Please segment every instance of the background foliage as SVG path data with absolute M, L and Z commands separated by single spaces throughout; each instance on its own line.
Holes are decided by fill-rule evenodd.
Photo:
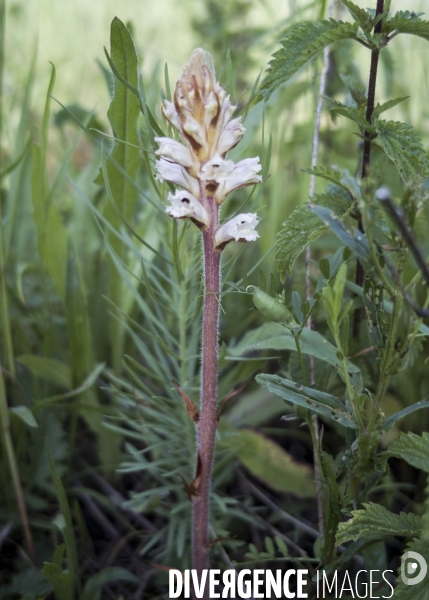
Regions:
M 279 373 L 302 385 L 294 339 L 256 310 L 247 288 L 251 284 L 272 295 L 284 293 L 286 305 L 299 314 L 297 295 L 305 297 L 303 256 L 296 253 L 278 274 L 273 249 L 282 224 L 308 196 L 310 158 L 320 63 L 315 61 L 271 95 L 267 103 L 247 104 L 254 82 L 292 23 L 319 18 L 326 10 L 325 2 L 288 2 L 280 13 L 274 3 L 239 0 L 177 4 L 166 0 L 151 7 L 130 2 L 108 32 L 115 14 L 113 2 L 75 3 L 57 13 L 57 4 L 9 2 L 4 9 L 1 168 L 2 253 L 0 262 L 1 394 L 10 408 L 1 420 L 7 431 L 0 452 L 0 598 L 118 598 L 165 597 L 166 577 L 163 566 L 182 568 L 189 566 L 189 501 L 181 479 L 192 480 L 192 426 L 174 380 L 197 403 L 199 376 L 199 339 L 201 299 L 200 246 L 197 233 L 186 224 L 175 225 L 162 211 L 168 187 L 153 180 L 154 137 L 168 130 L 160 117 L 161 89 L 167 98 L 192 48 L 201 45 L 213 53 L 220 78 L 245 116 L 244 156 L 261 155 L 265 183 L 250 194 L 242 189 L 229 204 L 229 217 L 244 205 L 262 216 L 259 244 L 228 247 L 224 255 L 220 375 L 220 399 L 244 381 L 247 388 L 225 405 L 220 430 L 213 489 L 213 537 L 228 539 L 213 546 L 214 561 L 223 566 L 236 562 L 254 565 L 290 560 L 307 566 L 318 563 L 322 552 L 318 538 L 311 434 L 273 386 Z M 349 526 L 340 526 L 338 544 L 354 543 L 341 556 L 344 561 L 358 551 L 364 564 L 397 570 L 404 543 L 397 530 L 408 540 L 419 532 L 424 508 L 427 465 L 419 440 L 427 441 L 428 410 L 407 415 L 380 438 L 380 449 L 389 448 L 391 470 L 378 480 Z M 425 41 L 413 36 L 400 36 L 382 55 L 376 101 L 412 96 L 390 110 L 388 119 L 410 123 L 428 144 L 428 62 L 422 59 Z M 389 416 L 429 396 L 424 329 L 383 397 L 382 410 Z M 357 172 L 362 147 L 353 122 L 323 110 L 320 166 Z M 327 310 L 319 302 L 313 316 L 318 338 L 302 333 L 302 354 L 313 354 L 319 393 L 338 395 L 342 382 L 336 374 L 340 360 L 334 348 Z M 368 82 L 368 52 L 345 42 L 332 48 L 326 95 L 342 103 L 349 92 L 339 73 Z M 328 280 L 339 269 L 338 249 L 343 246 L 333 234 L 323 230 L 312 246 L 314 288 L 321 270 Z M 343 430 L 321 410 L 324 450 L 334 457 L 343 456 Z M 365 386 L 372 390 L 378 375 L 370 352 L 356 358 Z M 365 509 L 382 530 L 362 543 L 359 521 Z M 429 253 L 425 207 L 413 230 L 425 257 Z M 404 190 L 397 172 L 389 164 L 387 177 L 394 197 Z M 26 528 L 16 502 L 20 487 L 30 525 Z M 392 525 L 386 510 L 409 516 Z M 405 267 L 408 280 L 416 274 L 416 267 L 410 260 Z M 336 470 L 326 454 L 325 473 Z M 337 417 L 343 426 L 349 417 L 340 409 Z M 411 430 L 417 437 L 406 442 L 402 433 Z M 336 17 L 350 21 L 343 6 Z M 136 41 L 138 59 L 124 22 Z M 416 1 L 406 8 L 417 11 L 423 4 Z M 326 185 L 319 179 L 316 190 L 321 195 Z M 385 332 L 386 323 L 380 321 L 377 332 Z M 336 522 L 345 519 L 337 506 Z M 424 290 L 416 292 L 422 306 Z

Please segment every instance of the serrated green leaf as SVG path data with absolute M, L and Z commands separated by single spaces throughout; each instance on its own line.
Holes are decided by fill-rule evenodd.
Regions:
M 344 181 L 344 177 L 348 175 L 347 171 L 334 168 L 327 167 L 321 166 L 315 166 L 314 168 L 302 169 L 302 171 L 306 173 L 326 180 L 342 188 L 347 192 L 349 192 L 349 188 L 345 185 Z
M 247 333 L 236 347 L 229 349 L 229 354 L 235 356 L 241 356 L 248 352 L 253 352 L 259 350 L 281 350 L 296 351 L 296 343 L 294 337 L 290 331 L 283 326 L 277 323 L 266 323 L 260 327 Z M 300 336 L 300 346 L 301 352 L 315 357 L 336 367 L 340 365 L 337 355 L 337 349 L 316 331 L 304 328 Z M 348 366 L 350 373 L 358 373 L 360 369 L 348 361 Z
M 420 535 L 422 524 L 422 518 L 412 513 L 405 513 L 395 514 L 382 506 L 372 503 L 364 504 L 364 509 L 357 510 L 352 512 L 352 518 L 348 521 L 339 524 L 336 540 L 338 545 L 347 542 L 361 540 L 370 541 L 383 540 L 393 537 L 414 537 Z
M 251 473 L 275 490 L 293 493 L 299 497 L 315 497 L 315 488 L 312 471 L 309 465 L 295 462 L 291 456 L 279 445 L 270 439 L 255 431 L 243 429 L 237 431 L 235 435 L 230 435 L 222 441 L 229 446 L 236 448 L 237 457 Z
M 373 118 L 378 118 L 380 114 L 390 109 L 409 98 L 409 96 L 405 96 L 407 97 L 402 97 L 393 99 L 386 102 L 380 105 L 378 102 L 376 106 L 375 107 L 373 113 Z
M 287 221 L 283 223 L 282 229 L 279 233 L 276 243 L 277 251 L 275 257 L 277 265 L 277 270 L 282 273 L 282 276 L 291 275 L 294 264 L 299 255 L 327 229 L 307 206 L 299 206 L 293 212 Z M 348 196 L 349 200 L 346 199 L 346 193 L 343 195 L 341 188 L 337 188 L 335 193 L 324 194 L 316 195 L 313 200 L 322 206 L 325 206 L 334 211 L 339 218 L 344 218 L 352 206 L 351 197 Z M 336 171 L 332 170 L 333 174 L 337 177 Z M 326 176 L 328 171 L 323 171 Z
M 350 0 L 340 0 L 347 8 L 352 16 L 355 20 L 360 25 L 363 30 L 368 30 L 372 29 L 374 21 L 373 16 L 365 10 L 361 8 L 354 3 Z
M 349 75 L 340 74 L 341 79 L 348 90 L 357 107 L 366 106 L 367 102 L 367 89 L 360 80 L 356 77 Z
M 291 27 L 286 36 L 280 43 L 284 46 L 274 54 L 265 78 L 260 89 L 260 93 L 265 100 L 283 83 L 289 79 L 302 67 L 312 59 L 327 46 L 339 41 L 349 39 L 356 39 L 357 35 L 358 25 L 330 19 L 313 22 L 307 21 Z
M 399 11 L 384 25 L 383 30 L 387 33 L 403 33 L 415 35 L 421 37 L 429 42 L 429 22 L 420 19 L 418 14 L 413 13 L 409 11 Z
M 383 454 L 385 458 L 394 457 L 400 458 L 404 460 L 414 467 L 429 473 L 429 432 L 423 432 L 421 436 L 411 432 L 407 433 L 401 433 L 400 437 L 393 442 Z
M 417 132 L 411 125 L 404 123 L 392 121 L 376 121 L 376 129 L 382 146 L 386 154 L 398 169 L 401 177 L 405 184 L 411 186 L 416 183 L 427 177 L 429 173 L 429 162 L 427 154 L 424 149 L 420 138 Z
M 274 375 L 263 374 L 255 376 L 256 381 L 271 392 L 279 396 L 292 405 L 297 405 L 314 412 L 322 416 L 334 421 L 347 428 L 358 429 L 358 425 L 356 424 L 352 415 L 341 400 L 334 396 L 314 389 L 299 385 L 290 380 Z
M 345 117 L 351 120 L 356 123 L 361 131 L 365 130 L 370 132 L 371 128 L 366 119 L 365 107 L 357 108 L 345 105 L 333 99 L 327 98 L 326 101 L 326 108 L 334 115 L 340 115 Z

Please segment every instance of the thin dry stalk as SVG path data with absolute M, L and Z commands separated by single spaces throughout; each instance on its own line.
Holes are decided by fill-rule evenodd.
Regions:
M 319 150 L 321 117 L 323 102 L 323 98 L 325 91 L 327 75 L 329 68 L 329 63 L 330 49 L 328 45 L 324 50 L 323 59 L 323 65 L 320 78 L 316 110 L 315 128 L 313 137 L 311 166 L 313 169 L 317 166 Z M 324 510 L 323 487 L 321 480 L 321 471 L 319 461 L 320 432 L 317 414 L 312 414 L 312 421 L 314 432 L 314 436 L 316 443 L 313 448 L 314 464 L 314 471 L 316 483 L 319 521 L 319 531 L 322 536 L 324 532 Z M 311 298 L 312 294 L 311 285 L 311 245 L 306 248 L 305 267 L 306 297 L 307 303 Z M 314 385 L 315 381 L 314 362 L 314 357 L 310 355 L 309 364 L 310 385 Z M 309 196 L 310 200 L 314 196 L 316 180 L 316 176 L 312 174 L 310 180 Z M 328 11 L 328 16 L 332 17 L 334 10 L 335 0 L 331 0 Z M 312 329 L 312 318 L 310 316 L 307 322 L 307 328 Z

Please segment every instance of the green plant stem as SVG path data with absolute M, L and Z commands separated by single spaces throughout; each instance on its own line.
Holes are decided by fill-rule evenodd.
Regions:
M 368 89 L 368 96 L 366 112 L 366 122 L 371 126 L 375 102 L 375 96 L 378 66 L 380 53 L 380 49 L 378 46 L 372 50 L 370 71 Z M 362 162 L 362 176 L 363 188 L 365 188 L 365 183 L 370 173 L 371 146 L 373 137 L 367 129 L 364 133 L 363 157 Z M 359 307 L 355 309 L 353 317 L 353 337 L 358 340 L 360 329 L 360 325 L 363 313 L 363 309 Z M 356 285 L 363 286 L 364 272 L 363 266 L 357 260 L 355 280 Z M 384 9 L 384 0 L 377 0 L 376 13 L 377 17 L 383 13 Z M 374 34 L 381 34 L 382 22 L 381 18 L 374 27 Z M 358 227 L 359 231 L 364 232 L 361 215 L 359 215 L 358 222 Z M 366 189 L 363 189 L 364 194 Z
M 6 454 L 11 474 L 21 520 L 25 541 L 30 559 L 35 566 L 36 563 L 31 530 L 29 524 L 27 511 L 15 453 L 10 430 L 10 423 L 9 412 L 1 364 L 0 365 L 0 419 L 2 434 L 5 446 Z
M 339 333 L 339 328 L 336 328 L 334 337 L 336 345 L 341 355 L 340 362 L 345 384 L 348 397 L 350 402 L 352 406 L 354 416 L 356 421 L 359 425 L 363 431 L 364 427 L 359 414 L 357 410 L 355 399 L 355 394 L 353 386 L 351 382 L 347 367 L 347 361 L 343 350 Z
M 193 499 L 193 532 L 192 546 L 193 566 L 200 577 L 203 569 L 210 569 L 209 523 L 210 513 L 210 496 L 212 469 L 217 421 L 217 382 L 218 360 L 218 341 L 220 298 L 220 254 L 214 250 L 214 238 L 218 223 L 219 208 L 212 197 L 203 197 L 203 202 L 210 215 L 210 227 L 202 234 L 203 240 L 204 268 L 204 300 L 202 334 L 202 359 L 200 415 L 197 432 L 197 460 L 196 475 L 197 497 Z M 207 585 L 203 600 L 209 600 Z
M 399 314 L 402 303 L 402 297 L 400 293 L 396 293 L 394 297 L 392 297 L 393 308 L 390 322 L 390 326 L 382 366 L 379 383 L 370 419 L 367 430 L 372 431 L 376 425 L 380 404 L 385 394 L 389 383 L 391 372 L 391 363 L 395 349 L 396 334 Z
M 300 332 L 296 334 L 292 331 L 294 338 L 296 347 L 299 361 L 300 365 L 302 380 L 304 386 L 308 385 L 306 372 L 302 353 L 299 341 L 299 339 L 302 329 Z

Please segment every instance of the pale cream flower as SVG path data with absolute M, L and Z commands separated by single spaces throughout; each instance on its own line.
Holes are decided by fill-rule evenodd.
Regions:
M 241 123 L 241 118 L 237 118 L 228 122 L 222 129 L 218 140 L 216 149 L 219 155 L 225 155 L 228 151 L 232 149 L 239 143 L 243 136 L 245 129 Z
M 210 186 L 217 185 L 214 195 L 216 201 L 220 204 L 224 201 L 227 195 L 236 189 L 261 182 L 262 178 L 258 173 L 261 168 L 259 157 L 245 159 L 235 164 L 234 161 L 224 160 L 219 156 L 215 156 L 212 160 L 204 164 L 201 170 L 201 178 L 210 184 Z
M 178 185 L 188 191 L 195 196 L 199 196 L 200 190 L 198 181 L 189 174 L 184 167 L 174 162 L 169 161 L 163 158 L 156 162 L 156 166 L 157 172 L 156 179 L 162 182 L 164 181 Z
M 155 141 L 159 144 L 159 149 L 154 153 L 158 155 L 175 162 L 184 167 L 192 167 L 194 163 L 192 155 L 189 149 L 178 141 L 167 137 L 155 137 Z
M 185 218 L 189 218 L 201 229 L 205 230 L 209 224 L 209 216 L 206 210 L 191 193 L 181 190 L 183 191 L 177 191 L 173 194 L 169 192 L 168 196 L 168 200 L 171 204 L 166 207 L 167 214 L 172 217 L 181 219 Z
M 227 243 L 233 240 L 242 242 L 255 241 L 259 236 L 258 232 L 255 229 L 259 220 L 258 215 L 253 213 L 244 213 L 236 216 L 217 229 L 215 236 L 215 248 L 220 251 L 224 248 Z

